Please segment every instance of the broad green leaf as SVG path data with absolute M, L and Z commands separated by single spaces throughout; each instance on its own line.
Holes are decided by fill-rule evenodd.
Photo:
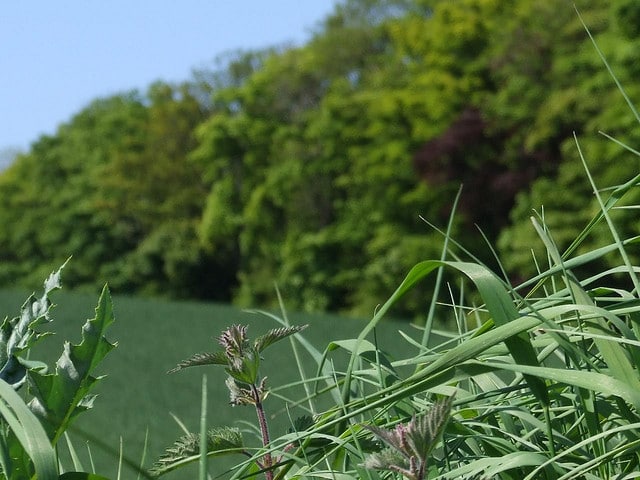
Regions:
M 82 341 L 76 345 L 66 342 L 63 353 L 57 361 L 54 373 L 48 374 L 32 373 L 29 384 L 30 390 L 34 397 L 29 406 L 42 420 L 49 437 L 54 445 L 76 415 L 91 407 L 94 399 L 89 393 L 100 377 L 94 377 L 93 373 L 98 365 L 116 345 L 109 342 L 105 336 L 106 330 L 114 320 L 112 304 L 108 287 L 105 286 L 99 299 L 95 317 L 85 323 L 82 329 Z
M 637 372 L 631 363 L 623 347 L 619 344 L 603 338 L 595 338 L 593 340 L 610 370 L 611 375 L 624 382 L 636 389 L 640 391 L 640 379 Z M 581 304 L 593 307 L 595 305 L 592 299 L 586 292 L 572 271 L 565 269 L 563 278 L 576 304 Z M 561 257 L 553 241 L 549 235 L 538 223 L 533 217 L 532 219 L 533 225 L 555 263 L 559 266 L 563 265 Z M 596 318 L 597 329 L 590 327 L 586 324 L 582 327 L 587 331 L 593 333 L 606 332 L 611 330 L 603 318 Z
M 495 478 L 495 476 L 510 469 L 521 468 L 527 466 L 537 466 L 542 464 L 548 459 L 540 454 L 532 452 L 513 452 L 500 457 L 485 457 L 470 462 L 461 467 L 452 470 L 439 477 L 441 480 L 463 478 Z
M 415 265 L 409 272 L 402 283 L 362 331 L 357 340 L 360 344 L 370 332 L 371 332 L 393 304 L 414 287 L 419 282 L 439 267 L 447 267 L 455 269 L 464 274 L 472 280 L 479 292 L 496 326 L 504 326 L 517 319 L 520 315 L 506 289 L 497 277 L 485 267 L 476 263 L 428 260 Z M 510 353 L 517 362 L 530 365 L 538 365 L 535 351 L 526 332 L 521 331 L 504 339 Z M 548 405 L 548 397 L 546 386 L 538 378 L 525 376 L 528 384 L 539 401 L 544 405 Z M 348 402 L 351 376 L 359 348 L 357 345 L 351 357 L 343 390 L 343 400 Z
M 486 361 L 479 362 L 482 366 L 512 371 L 534 376 L 545 379 L 564 384 L 572 385 L 609 396 L 616 396 L 622 398 L 637 409 L 640 409 L 640 391 L 633 386 L 625 382 L 608 375 L 591 371 L 570 369 L 531 366 L 518 364 L 510 364 Z
M 436 361 L 426 364 L 423 368 L 401 382 L 396 383 L 373 394 L 364 399 L 357 399 L 348 404 L 349 410 L 346 414 L 340 408 L 340 417 L 334 419 L 329 416 L 322 421 L 317 423 L 320 429 L 338 424 L 348 419 L 356 417 L 370 411 L 393 404 L 419 392 L 423 392 L 444 385 L 448 385 L 483 374 L 494 369 L 480 364 L 470 364 L 465 362 L 478 357 L 482 353 L 508 338 L 531 329 L 540 325 L 541 321 L 538 317 L 521 317 L 507 324 L 493 329 L 482 335 L 468 340 L 437 357 Z

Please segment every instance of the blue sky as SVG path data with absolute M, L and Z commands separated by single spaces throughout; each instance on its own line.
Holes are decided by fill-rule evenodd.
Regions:
M 155 0 L 151 2 L 139 0 L 27 0 L 2 2 L 0 6 L 0 151 L 10 148 L 25 149 L 42 134 L 53 134 L 60 123 L 64 122 L 95 98 L 135 88 L 143 89 L 155 80 L 179 81 L 188 79 L 192 69 L 208 65 L 218 55 L 231 50 L 258 48 L 290 42 L 300 44 L 309 38 L 310 30 L 333 9 L 338 0 Z

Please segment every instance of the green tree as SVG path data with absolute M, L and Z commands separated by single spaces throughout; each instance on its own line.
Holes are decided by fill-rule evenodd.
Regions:
M 5 227 L 0 234 L 0 282 L 5 284 L 19 282 L 33 288 L 45 275 L 72 255 L 77 259 L 69 266 L 67 279 L 70 285 L 94 284 L 101 275 L 96 275 L 113 254 L 123 248 L 122 240 L 105 220 L 95 215 L 95 187 L 98 180 L 93 174 L 100 166 L 108 162 L 113 151 L 130 149 L 135 141 L 134 133 L 144 121 L 145 108 L 138 94 L 132 93 L 93 102 L 68 123 L 61 126 L 55 136 L 44 136 L 34 143 L 29 153 L 19 156 L 11 167 L 0 176 L 0 220 Z
M 193 131 L 207 113 L 189 92 L 188 85 L 176 87 L 158 83 L 151 86 L 145 96 L 135 92 L 95 101 L 60 128 L 55 135 L 41 138 L 27 154 L 21 156 L 0 178 L 0 219 L 9 227 L 0 234 L 0 281 L 6 283 L 21 279 L 21 283 L 30 286 L 56 263 L 62 263 L 70 254 L 75 258 L 69 265 L 67 279 L 69 286 L 95 288 L 97 279 L 108 279 L 114 291 L 229 299 L 229 273 L 218 273 L 216 260 L 208 256 L 200 246 L 196 231 L 206 190 L 200 167 L 186 158 L 193 145 Z
M 577 131 L 597 178 L 607 186 L 629 179 L 639 167 L 614 143 L 600 142 L 595 132 L 602 129 L 633 146 L 637 141 L 624 101 L 599 59 L 572 5 L 562 0 L 548 2 L 483 0 L 345 0 L 321 23 L 305 46 L 230 53 L 180 86 L 153 83 L 145 94 L 135 92 L 95 101 L 51 136 L 41 138 L 0 177 L 0 283 L 19 277 L 32 284 L 72 253 L 75 257 L 66 276 L 70 285 L 95 287 L 94 278 L 108 279 L 114 290 L 238 301 L 246 305 L 273 305 L 275 281 L 293 309 L 347 311 L 368 316 L 416 261 L 441 256 L 442 236 L 419 219 L 419 215 L 442 229 L 448 222 L 456 192 L 464 185 L 453 225 L 453 235 L 487 262 L 494 261 L 475 225 L 497 246 L 513 278 L 527 275 L 533 233 L 527 221 L 532 209 L 546 203 L 545 217 L 564 247 L 596 210 L 576 156 L 572 133 Z M 628 0 L 582 0 L 576 5 L 633 100 L 637 97 L 637 8 Z M 423 311 L 430 294 L 413 291 L 396 313 L 411 315 Z M 631 212 L 619 211 L 624 229 L 638 229 Z M 587 247 L 607 240 L 598 233 Z
M 572 132 L 575 132 L 590 169 L 600 188 L 624 183 L 636 175 L 639 167 L 637 158 L 612 142 L 605 141 L 598 132 L 603 131 L 628 145 L 637 145 L 639 140 L 635 121 L 623 97 L 598 56 L 577 17 L 570 23 L 565 25 L 563 38 L 555 40 L 550 72 L 552 82 L 545 99 L 536 110 L 528 143 L 535 144 L 552 137 L 558 150 L 557 157 L 560 161 L 556 173 L 542 176 L 534 182 L 530 190 L 521 193 L 511 215 L 512 225 L 501 233 L 499 246 L 510 269 L 525 274 L 531 273 L 531 248 L 540 261 L 545 259 L 541 243 L 536 240 L 529 219 L 534 209 L 541 213 L 543 208 L 545 221 L 550 227 L 561 250 L 567 247 L 598 210 L 596 201 L 588 185 Z M 640 38 L 627 35 L 625 2 L 591 2 L 580 9 L 581 15 L 614 72 L 624 86 L 631 100 L 637 104 L 640 93 L 633 80 L 638 72 L 632 57 L 639 46 Z M 611 213 L 623 230 L 621 235 L 629 235 L 639 227 L 632 213 L 621 209 Z M 585 241 L 578 253 L 612 241 L 605 226 Z M 567 48 L 572 38 L 575 42 L 572 49 Z M 635 198 L 627 198 L 625 202 L 634 202 Z

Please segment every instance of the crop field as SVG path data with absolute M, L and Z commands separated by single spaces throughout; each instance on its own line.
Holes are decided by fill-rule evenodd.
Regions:
M 115 477 L 121 440 L 126 463 L 141 464 L 146 436 L 147 442 L 145 465 L 149 466 L 182 432 L 172 413 L 192 431 L 198 431 L 202 374 L 207 374 L 210 426 L 232 425 L 250 428 L 255 422 L 253 409 L 230 406 L 222 368 L 195 368 L 172 374 L 166 372 L 179 362 L 197 352 L 218 350 L 217 337 L 224 328 L 237 323 L 248 324 L 251 337 L 280 325 L 266 315 L 248 312 L 226 305 L 165 301 L 114 296 L 115 321 L 107 335 L 110 341 L 118 343 L 118 347 L 109 354 L 103 363 L 101 374 L 107 375 L 95 390 L 98 395 L 93 409 L 81 415 L 74 424 L 73 444 L 83 462 L 94 461 L 97 473 Z M 32 358 L 46 361 L 51 368 L 62 351 L 63 340 L 79 343 L 81 328 L 85 320 L 93 317 L 98 294 L 70 293 L 63 290 L 52 294 L 55 305 L 49 329 L 56 334 L 43 338 L 33 351 Z M 288 314 L 291 324 L 310 324 L 304 335 L 321 353 L 332 340 L 355 338 L 364 325 L 365 321 L 326 315 L 304 315 Z M 265 353 L 265 372 L 271 387 L 287 384 L 300 376 L 288 342 L 282 342 Z M 292 398 L 303 398 L 303 390 L 279 392 L 276 387 L 264 405 L 272 416 L 272 429 L 276 435 L 286 430 L 290 418 L 304 414 L 293 407 L 287 410 L 279 394 Z M 410 335 L 417 330 L 406 322 L 388 321 L 381 324 L 376 331 L 376 340 L 380 348 L 392 356 L 406 348 L 407 343 L 397 332 L 401 330 Z M 0 289 L 0 316 L 15 317 L 30 292 Z M 307 356 L 308 376 L 316 374 L 311 359 Z M 212 462 L 212 471 L 225 462 Z M 339 363 L 341 357 L 339 353 L 330 356 Z M 91 458 L 87 452 L 86 444 L 90 447 Z M 125 479 L 132 474 L 123 472 Z

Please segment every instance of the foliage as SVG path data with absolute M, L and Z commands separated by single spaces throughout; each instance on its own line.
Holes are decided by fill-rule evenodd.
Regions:
M 306 45 L 227 54 L 180 85 L 154 83 L 144 93 L 130 92 L 94 101 L 51 136 L 41 137 L 0 176 L 0 285 L 16 281 L 31 288 L 54 266 L 74 254 L 66 276 L 69 286 L 95 289 L 96 278 L 108 278 L 114 292 L 233 301 L 241 305 L 275 306 L 271 289 L 275 280 L 294 309 L 369 315 L 411 266 L 424 258 L 440 258 L 442 235 L 425 227 L 419 216 L 441 229 L 447 223 L 457 190 L 463 185 L 458 211 L 450 228 L 452 236 L 465 230 L 465 246 L 495 241 L 508 276 L 515 280 L 531 276 L 530 248 L 543 255 L 543 244 L 531 245 L 528 216 L 544 203 L 561 250 L 598 209 L 583 181 L 571 133 L 580 133 L 583 148 L 600 161 L 591 168 L 606 183 L 617 184 L 638 168 L 636 157 L 629 160 L 621 146 L 595 138 L 600 129 L 632 146 L 637 139 L 622 96 L 596 56 L 573 7 L 566 2 L 467 0 L 458 2 L 410 0 L 345 0 L 318 26 Z M 636 98 L 638 36 L 634 34 L 637 10 L 629 0 L 583 0 L 576 6 L 632 100 Z M 425 296 L 413 293 L 395 312 L 424 321 Z M 616 211 L 621 230 L 636 231 L 635 219 L 629 209 Z M 490 248 L 474 250 L 481 261 L 497 267 Z M 581 251 L 592 249 L 607 233 L 602 229 Z M 612 266 L 609 256 L 598 267 Z
M 23 304 L 20 316 L 3 322 L 1 330 L 0 343 L 2 354 L 2 366 L 0 380 L 0 467 L 3 477 L 8 480 L 18 480 L 31 478 L 50 479 L 65 478 L 102 479 L 97 475 L 82 473 L 66 473 L 58 477 L 59 466 L 55 449 L 61 436 L 66 432 L 77 415 L 92 407 L 94 397 L 90 392 L 100 378 L 94 376 L 99 363 L 115 345 L 108 342 L 103 334 L 113 321 L 113 314 L 110 295 L 106 285 L 99 299 L 95 318 L 86 321 L 82 329 L 82 341 L 78 344 L 65 343 L 63 352 L 57 361 L 53 373 L 47 373 L 48 367 L 46 363 L 30 359 L 29 355 L 33 346 L 47 334 L 38 328 L 52 321 L 50 294 L 61 287 L 61 268 L 51 274 L 44 283 L 44 293 L 39 299 L 33 295 Z M 29 391 L 22 397 L 16 391 L 26 383 Z
M 260 336 L 251 344 L 247 337 L 247 325 L 233 325 L 222 332 L 217 341 L 225 350 L 213 353 L 197 354 L 179 363 L 170 373 L 194 366 L 211 365 L 223 365 L 228 376 L 225 383 L 230 393 L 230 403 L 235 406 L 242 405 L 253 405 L 257 414 L 263 447 L 269 448 L 270 437 L 267 419 L 264 409 L 263 403 L 268 394 L 266 387 L 266 377 L 261 377 L 259 373 L 262 352 L 271 345 L 306 328 L 306 326 L 292 326 L 273 329 Z M 194 456 L 199 451 L 205 456 L 227 453 L 243 453 L 251 458 L 251 454 L 244 448 L 242 437 L 238 430 L 228 427 L 207 431 L 205 447 L 202 438 L 190 433 L 180 439 L 162 455 L 151 470 L 152 475 L 160 476 L 199 457 Z M 257 466 L 265 472 L 265 479 L 270 480 L 274 478 L 273 468 L 279 463 L 267 449 L 262 458 L 256 460 Z
M 416 264 L 386 303 L 377 312 L 356 338 L 335 340 L 322 353 L 300 335 L 291 338 L 292 353 L 299 363 L 298 348 L 306 351 L 313 360 L 315 375 L 309 375 L 304 364 L 299 362 L 300 380 L 305 389 L 302 397 L 282 397 L 286 405 L 308 408 L 313 421 L 294 425 L 289 433 L 273 439 L 264 446 L 281 460 L 273 478 L 385 478 L 363 468 L 388 470 L 409 479 L 434 478 L 525 478 L 585 478 L 596 479 L 632 477 L 640 464 L 637 410 L 640 406 L 640 369 L 638 317 L 639 268 L 631 263 L 626 250 L 638 242 L 638 237 L 621 237 L 609 212 L 638 187 L 637 176 L 623 184 L 609 186 L 615 194 L 608 199 L 599 198 L 601 216 L 615 242 L 581 254 L 560 255 L 548 226 L 534 221 L 534 228 L 548 253 L 549 266 L 518 287 L 511 286 L 480 263 L 450 260 L 424 261 Z M 459 333 L 450 333 L 447 341 L 431 344 L 432 330 L 417 331 L 418 336 L 402 333 L 406 346 L 399 358 L 390 358 L 369 339 L 393 305 L 443 267 L 470 280 L 470 288 L 462 281 L 460 294 L 447 302 L 434 298 L 435 314 L 451 309 L 458 323 Z M 237 365 L 234 375 L 257 382 L 251 350 L 242 327 L 232 327 L 223 335 L 228 354 L 209 356 L 209 363 Z M 617 251 L 621 266 L 614 271 L 626 279 L 627 288 L 610 287 L 610 271 L 582 279 L 578 273 L 586 264 L 596 264 Z M 250 466 L 264 456 L 263 450 L 231 469 L 231 478 L 254 477 L 260 473 Z M 575 239 L 579 244 L 596 230 L 597 222 L 589 222 Z M 371 442 L 371 432 L 390 447 L 382 450 Z M 578 145 L 588 181 L 597 189 Z M 287 316 L 267 315 L 287 328 Z M 203 356 L 193 357 L 194 366 L 203 363 Z M 235 355 L 247 351 L 241 360 Z
M 593 195 L 593 208 L 569 225 L 551 223 L 567 214 L 548 208 L 529 219 L 543 249 L 530 279 L 513 285 L 497 255 L 499 275 L 455 240 L 454 233 L 468 218 L 455 222 L 458 206 L 463 217 L 474 212 L 455 200 L 439 259 L 416 262 L 393 293 L 355 338 L 333 340 L 321 352 L 300 333 L 304 327 L 291 327 L 279 294 L 282 315 L 260 312 L 280 325 L 250 342 L 245 325 L 230 325 L 217 340 L 223 350 L 196 354 L 178 364 L 174 371 L 202 365 L 223 365 L 232 405 L 254 405 L 261 448 L 248 449 L 239 428 L 207 428 L 207 377 L 203 377 L 200 435 L 186 433 L 168 449 L 151 470 L 158 477 L 200 459 L 200 479 L 207 478 L 207 457 L 237 452 L 248 458 L 228 471 L 232 479 L 264 476 L 270 480 L 290 478 L 410 478 L 588 479 L 633 478 L 640 467 L 640 279 L 634 249 L 640 239 L 629 227 L 638 208 L 638 171 L 615 171 L 604 162 L 590 167 L 591 143 L 572 138 L 582 177 L 565 161 L 553 175 L 580 184 L 580 191 Z M 113 317 L 109 294 L 105 286 L 93 319 L 84 324 L 81 344 L 66 344 L 53 373 L 43 372 L 43 364 L 25 359 L 25 353 L 44 336 L 38 328 L 50 321 L 48 294 L 59 287 L 59 270 L 46 280 L 43 298 L 30 297 L 19 316 L 0 325 L 0 466 L 7 479 L 100 478 L 91 473 L 59 473 L 54 448 L 77 414 L 92 405 L 93 370 L 113 346 L 103 336 Z M 209 198 L 221 208 L 229 200 L 243 212 L 227 224 L 232 240 L 199 231 L 202 249 L 229 248 L 234 251 L 275 254 L 275 237 L 286 243 L 293 228 L 259 242 L 256 225 L 282 224 L 298 213 L 270 190 L 291 194 L 270 158 L 260 157 L 243 135 L 253 131 L 266 145 L 295 146 L 294 136 L 313 124 L 305 109 L 277 101 L 280 92 L 260 75 L 282 68 L 279 54 L 266 60 L 247 80 L 231 86 L 239 103 L 227 105 L 226 120 L 204 124 L 200 137 L 229 150 L 227 160 L 207 171 L 214 186 L 228 177 L 220 173 L 239 154 L 242 158 L 227 185 L 229 198 Z M 435 2 L 432 14 L 448 28 L 459 27 L 457 40 L 447 43 L 425 33 L 425 43 L 459 90 L 469 87 L 452 73 L 458 68 L 443 52 L 455 59 L 471 46 L 467 76 L 482 83 L 479 98 L 490 92 L 492 70 L 476 59 L 494 55 L 489 20 L 505 13 L 498 1 Z M 309 238 L 304 227 L 296 232 L 320 253 L 338 255 L 338 250 L 324 251 L 334 239 L 323 228 L 336 233 L 347 248 L 370 244 L 355 230 L 352 242 L 344 225 L 331 220 L 359 209 L 344 192 L 357 188 L 367 204 L 376 200 L 362 185 L 339 169 L 309 172 L 294 162 L 287 164 L 303 185 L 311 186 L 312 172 L 338 189 L 344 203 L 330 203 L 330 220 L 304 219 L 321 226 L 318 237 Z M 378 346 L 377 330 L 398 302 L 414 300 L 425 280 L 436 278 L 424 327 L 398 333 L 405 346 L 395 358 Z M 263 351 L 287 337 L 300 378 L 268 390 L 261 369 Z M 483 120 L 476 109 L 466 109 L 430 147 L 451 154 L 454 161 L 465 152 L 448 149 L 446 138 L 475 137 Z M 337 142 L 331 146 L 346 156 L 366 151 L 368 124 L 357 115 L 361 91 L 346 100 L 354 110 L 336 108 L 335 117 L 346 114 L 362 134 L 351 132 L 353 144 Z M 288 432 L 272 439 L 263 403 L 268 394 L 280 400 L 291 424 Z M 607 57 L 607 30 L 603 26 L 604 49 L 596 41 L 597 32 L 587 31 L 635 122 L 640 118 L 631 98 Z M 361 1 L 379 32 L 391 21 L 403 21 L 402 3 L 380 10 L 378 1 Z M 507 135 L 497 127 L 495 138 L 547 149 L 554 141 L 542 130 Z M 628 144 L 621 127 L 622 137 L 608 135 L 608 146 L 593 146 L 605 157 L 618 150 L 634 164 L 640 154 Z M 299 107 L 309 102 L 324 109 L 333 87 L 317 83 L 311 92 L 298 91 Z M 382 183 L 394 174 L 373 156 L 353 157 L 342 166 L 350 168 L 368 161 Z M 354 274 L 357 261 L 350 259 L 345 276 L 331 286 L 340 290 L 346 280 L 372 287 L 370 276 Z M 433 320 L 448 317 L 456 321 L 457 332 L 439 332 L 447 339 L 434 342 Z M 347 7 L 327 25 L 327 29 L 360 28 Z M 610 11 L 593 2 L 589 15 L 636 15 L 626 1 Z M 548 53 L 546 36 L 506 29 L 540 41 L 540 55 L 553 63 L 556 52 Z M 392 210 L 383 209 L 369 223 L 387 234 Z M 531 190 L 551 197 L 553 182 L 536 179 Z M 508 71 L 520 62 L 518 51 L 496 68 Z M 522 3 L 520 14 L 545 13 L 545 7 Z M 634 27 L 620 18 L 617 27 L 631 41 Z M 397 200 L 392 187 L 374 192 L 388 201 Z M 531 121 L 526 112 L 513 112 L 510 122 Z M 28 406 L 15 390 L 27 383 Z M 259 274 L 267 276 L 278 266 L 277 257 Z M 267 122 L 267 111 L 276 105 L 277 123 Z M 253 279 L 250 266 L 240 257 L 241 272 Z M 286 68 L 289 73 L 302 51 L 294 51 Z M 495 161 L 506 168 L 514 159 L 507 155 Z M 319 285 L 334 272 L 320 268 Z M 573 27 L 561 22 L 560 32 L 569 36 Z M 195 152 L 197 162 L 207 158 L 206 149 Z M 223 128 L 233 123 L 238 128 L 230 133 Z M 374 436 L 388 445 L 382 451 Z M 603 80 L 595 75 L 589 79 L 599 85 Z
M 398 424 L 393 430 L 389 430 L 374 426 L 364 426 L 391 447 L 371 455 L 367 458 L 364 464 L 366 468 L 395 471 L 412 480 L 422 480 L 425 476 L 428 462 L 431 451 L 439 440 L 448 420 L 453 400 L 453 396 L 446 400 L 437 402 L 429 412 L 419 417 L 414 416 L 407 424 Z
M 96 278 L 109 278 L 112 288 L 147 293 L 173 292 L 177 297 L 189 289 L 198 295 L 216 296 L 215 282 L 206 283 L 203 270 L 216 263 L 199 248 L 195 232 L 204 193 L 200 169 L 185 159 L 193 144 L 192 130 L 202 120 L 204 112 L 187 90 L 158 83 L 151 86 L 145 96 L 133 92 L 95 101 L 60 128 L 55 136 L 41 138 L 5 172 L 0 180 L 0 217 L 4 225 L 11 226 L 0 233 L 0 282 L 7 284 L 19 278 L 22 285 L 30 287 L 53 265 L 62 263 L 72 253 L 74 260 L 67 269 L 67 284 L 88 289 L 99 288 Z
M 640 239 L 617 227 L 616 207 L 638 210 L 637 195 L 640 175 L 635 173 L 599 188 L 583 148 L 576 135 L 576 152 L 598 209 L 565 250 L 560 250 L 545 216 L 530 219 L 545 251 L 548 264 L 537 262 L 538 274 L 515 287 L 478 261 L 462 261 L 448 248 L 441 260 L 428 260 L 417 263 L 385 304 L 381 306 L 357 338 L 332 341 L 322 354 L 300 336 L 290 339 L 306 394 L 301 398 L 285 398 L 289 406 L 307 404 L 314 421 L 294 427 L 289 433 L 264 444 L 269 455 L 278 451 L 283 463 L 275 475 L 268 469 L 269 478 L 381 478 L 362 469 L 385 470 L 412 480 L 432 478 L 568 479 L 573 478 L 605 479 L 635 477 L 638 467 L 640 389 L 639 314 L 640 271 L 631 252 Z M 368 339 L 391 308 L 424 280 L 445 268 L 461 276 L 458 290 L 450 285 L 448 302 L 434 296 L 428 316 L 451 310 L 460 330 L 447 341 L 431 345 L 432 324 L 429 318 L 419 340 L 403 333 L 408 348 L 399 359 L 390 359 Z M 233 365 L 234 379 L 257 381 L 255 348 L 245 356 L 246 332 L 240 327 L 232 327 L 223 335 L 228 365 Z M 299 360 L 298 347 L 306 350 L 316 362 L 316 375 L 308 375 Z M 638 122 L 640 117 L 602 52 L 595 46 Z M 246 462 L 235 466 L 231 478 L 254 477 L 256 472 Z M 370 431 L 389 446 L 383 451 L 372 449 L 367 436 Z M 622 140 L 610 137 L 612 143 L 626 150 L 627 155 L 640 155 Z M 613 241 L 595 248 L 588 245 L 600 238 L 604 230 Z M 617 267 L 601 270 L 604 259 L 614 259 Z M 336 351 L 347 351 L 346 365 L 340 363 Z M 288 322 L 285 312 L 281 318 L 267 314 L 286 327 Z M 331 400 L 329 408 L 318 408 L 323 396 Z M 580 275 L 591 268 L 601 269 L 594 276 Z M 222 356 L 213 356 L 210 363 L 224 363 Z M 249 461 L 259 461 L 264 452 L 257 453 Z M 436 275 L 436 292 L 444 278 Z M 446 244 L 457 244 L 447 233 Z M 202 364 L 202 357 L 196 357 L 193 364 Z

